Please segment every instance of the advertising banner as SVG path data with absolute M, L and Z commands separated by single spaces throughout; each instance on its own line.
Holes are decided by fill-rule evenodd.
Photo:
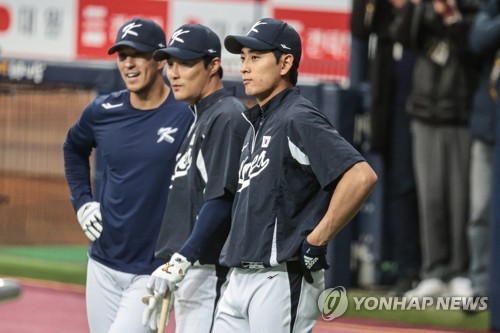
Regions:
M 85 59 L 93 59 L 106 58 L 108 48 L 114 43 L 117 31 L 124 22 L 134 17 L 141 17 L 150 19 L 156 22 L 167 30 L 168 4 L 166 0 L 160 1 L 142 0 L 125 2 L 121 0 L 80 0 L 78 8 L 77 57 Z
M 300 34 L 302 41 L 302 58 L 299 72 L 303 74 L 329 79 L 346 77 L 348 67 L 350 44 L 350 32 L 349 25 L 350 13 L 346 12 L 322 11 L 276 7 L 273 11 L 273 17 L 289 22 Z
M 254 22 L 263 17 L 273 17 L 287 21 L 298 31 L 302 39 L 303 53 L 299 71 L 301 79 L 341 80 L 347 77 L 350 43 L 349 21 L 350 17 L 350 0 L 309 0 L 306 6 L 302 0 L 243 0 L 239 1 L 219 0 L 138 0 L 134 1 L 112 0 L 0 0 L 0 56 L 14 58 L 23 58 L 54 61 L 114 61 L 115 58 L 107 55 L 108 48 L 114 43 L 117 31 L 124 22 L 134 17 L 142 17 L 152 19 L 164 28 L 168 39 L 175 28 L 185 23 L 198 23 L 206 25 L 213 29 L 222 41 L 228 34 L 246 34 Z M 222 60 L 226 77 L 239 77 L 240 60 L 238 55 L 230 54 L 223 47 Z
M 179 26 L 186 23 L 199 23 L 209 27 L 219 36 L 222 44 L 226 35 L 233 34 L 246 34 L 254 22 L 260 18 L 271 15 L 268 7 L 264 5 L 266 1 L 221 1 L 185 0 L 183 1 L 171 1 L 171 18 L 169 26 L 169 36 Z M 230 54 L 222 46 L 222 62 L 225 76 L 230 76 L 239 77 L 240 60 L 239 55 Z
M 74 44 L 76 32 L 76 0 L 46 0 L 42 1 L 28 0 L 0 0 L 0 56 L 19 57 L 30 57 L 57 59 L 72 59 L 75 55 Z

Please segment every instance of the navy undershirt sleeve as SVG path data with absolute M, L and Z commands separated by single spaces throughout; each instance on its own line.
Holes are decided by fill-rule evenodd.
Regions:
M 209 200 L 204 203 L 201 209 L 196 223 L 190 236 L 179 251 L 179 253 L 187 258 L 192 263 L 196 262 L 199 258 L 202 251 L 206 250 L 210 245 L 211 241 L 216 235 L 224 230 L 230 222 L 231 216 L 233 197 L 229 194 L 224 195 L 224 196 Z

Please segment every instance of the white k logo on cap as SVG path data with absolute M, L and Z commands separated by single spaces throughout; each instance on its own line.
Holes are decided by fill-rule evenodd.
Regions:
M 142 24 L 139 24 L 131 23 L 127 25 L 126 25 L 122 30 L 123 33 L 121 37 L 122 39 L 126 37 L 127 34 L 132 34 L 130 35 L 139 36 L 137 35 L 139 34 L 131 29 L 136 28 L 142 26 Z
M 172 34 L 171 40 L 169 44 L 170 46 L 175 41 L 182 43 L 184 43 L 184 40 L 178 37 L 181 36 L 179 35 L 185 34 L 190 32 L 190 30 L 186 30 L 180 29 L 176 31 Z
M 255 28 L 260 25 L 265 25 L 268 23 L 259 21 L 255 23 L 247 33 L 247 36 L 250 32 L 254 31 L 252 32 L 258 33 L 259 31 Z

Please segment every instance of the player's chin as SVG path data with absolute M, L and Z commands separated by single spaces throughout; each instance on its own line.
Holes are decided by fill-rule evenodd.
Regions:
M 125 85 L 128 90 L 135 90 L 139 88 L 138 82 L 136 80 L 132 80 L 128 78 L 125 77 L 124 80 Z
M 146 86 L 139 84 L 133 84 L 125 83 L 127 90 L 129 90 L 131 93 L 140 94 L 147 91 L 147 90 Z
M 246 95 L 251 96 L 255 96 L 255 94 L 258 94 L 258 90 L 256 89 L 255 88 L 252 84 L 248 83 L 249 84 L 245 84 L 244 87 Z
M 177 88 L 178 89 L 172 89 L 172 90 L 174 94 L 175 99 L 179 101 L 187 101 L 189 96 L 181 89 Z
M 255 87 L 253 88 L 245 88 L 245 92 L 247 96 L 254 97 L 260 100 L 262 100 L 266 97 L 267 97 L 269 93 L 264 89 L 260 89 Z

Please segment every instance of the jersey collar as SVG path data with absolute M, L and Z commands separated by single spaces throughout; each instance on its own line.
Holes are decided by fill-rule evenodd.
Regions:
M 281 104 L 290 96 L 299 94 L 299 88 L 297 87 L 291 87 L 284 90 L 272 98 L 265 104 L 261 107 L 262 112 L 264 117 L 269 113 L 274 110 L 278 109 Z
M 196 104 L 195 103 L 194 109 L 198 115 L 209 108 L 223 98 L 231 95 L 223 88 L 218 90 L 206 97 L 201 100 Z M 193 107 L 190 108 L 193 110 Z
M 278 109 L 281 104 L 290 96 L 299 95 L 299 87 L 291 87 L 284 90 L 269 100 L 266 104 L 261 107 L 257 104 L 251 108 L 243 112 L 246 118 L 253 124 L 257 122 L 260 117 L 267 117 L 271 113 L 277 109 Z

